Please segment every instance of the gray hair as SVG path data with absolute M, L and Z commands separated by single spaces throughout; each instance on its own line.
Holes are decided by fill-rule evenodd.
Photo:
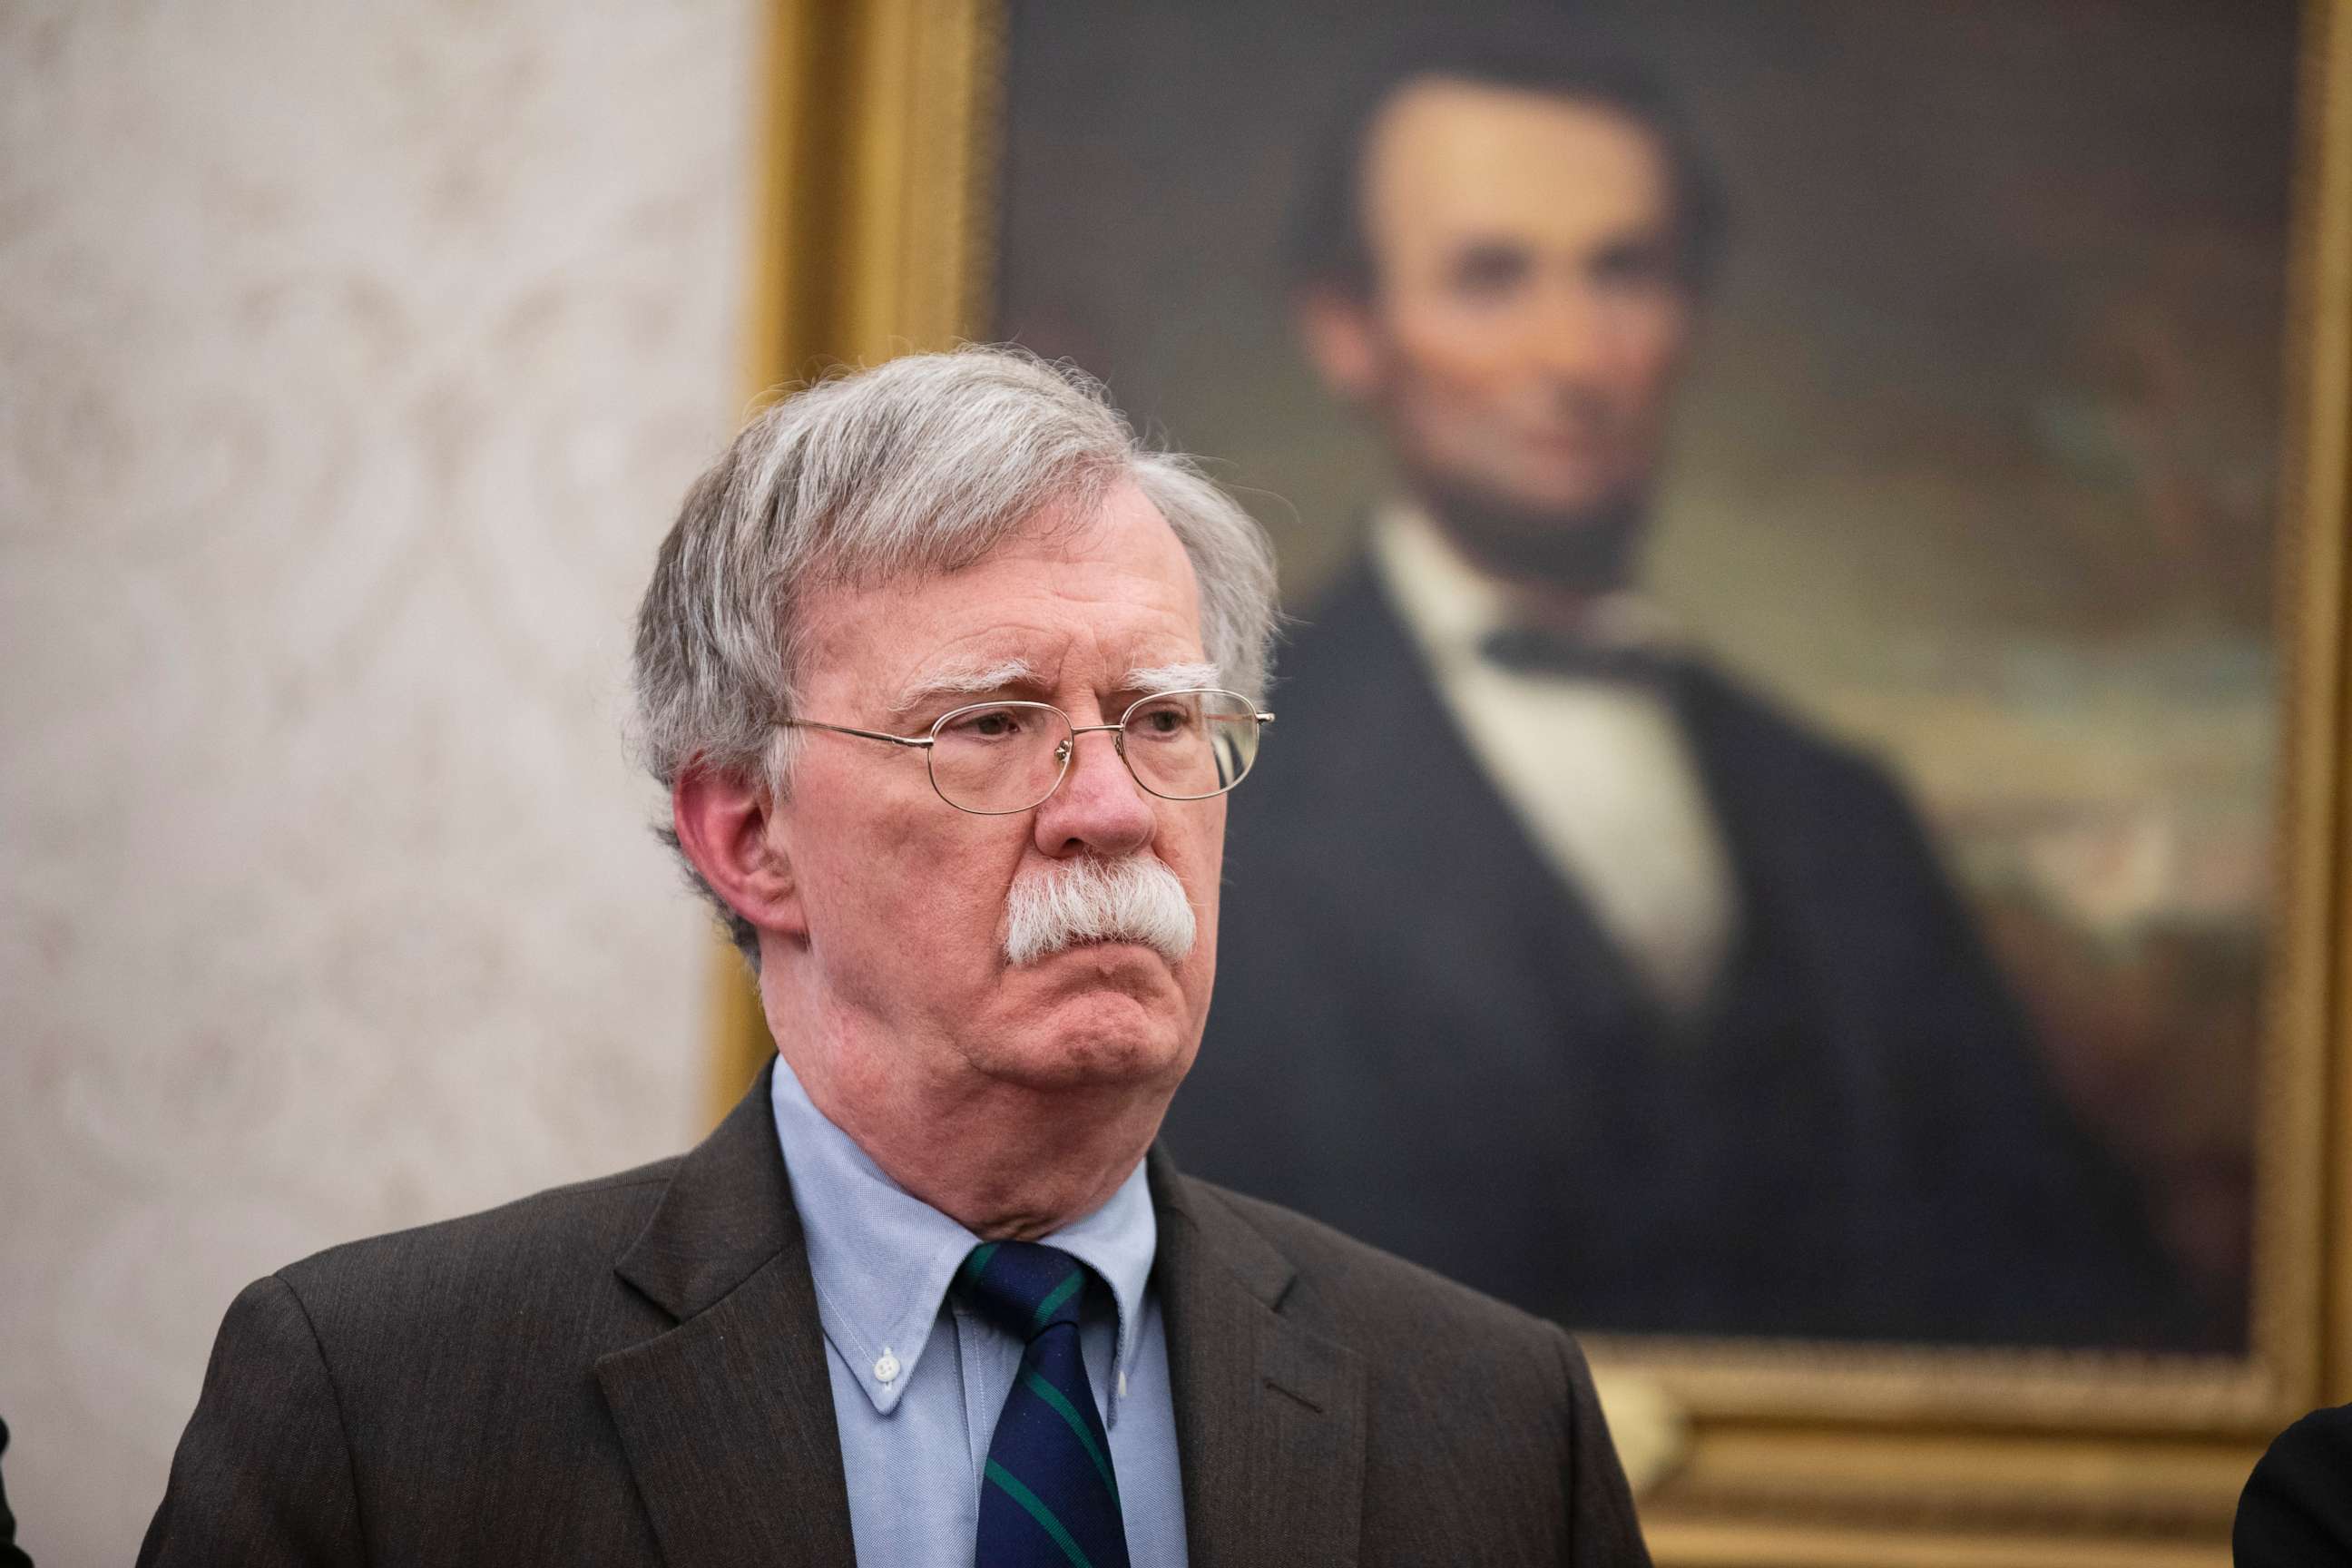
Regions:
M 803 651 L 799 616 L 808 595 L 824 586 L 870 584 L 968 566 L 1048 507 L 1087 519 L 1120 481 L 1133 482 L 1163 516 L 1183 546 L 1199 582 L 1202 643 L 1229 687 L 1261 697 L 1268 674 L 1276 614 L 1273 552 L 1261 528 L 1184 456 L 1147 448 L 1094 378 L 1015 348 L 972 345 L 951 353 L 912 355 L 823 380 L 761 413 L 690 489 L 661 550 L 637 616 L 634 658 L 638 749 L 646 767 L 667 788 L 697 769 L 756 782 L 776 798 L 784 793 L 793 731 L 777 727 L 797 714 L 794 686 Z M 688 866 L 688 878 L 716 907 L 737 947 L 756 964 L 758 933 Z

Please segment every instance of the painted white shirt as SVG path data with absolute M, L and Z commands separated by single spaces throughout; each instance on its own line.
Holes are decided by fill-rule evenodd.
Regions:
M 1635 681 L 1507 669 L 1480 652 L 1483 638 L 1520 623 L 1509 587 L 1475 569 L 1416 506 L 1393 501 L 1374 517 L 1370 558 L 1470 750 L 1556 873 L 1573 887 L 1659 1003 L 1684 1023 L 1702 1014 L 1728 953 L 1738 920 L 1730 861 L 1683 731 L 1666 693 Z M 1581 627 L 1596 640 L 1661 642 L 1672 636 L 1664 615 L 1634 595 L 1621 593 L 1593 605 Z

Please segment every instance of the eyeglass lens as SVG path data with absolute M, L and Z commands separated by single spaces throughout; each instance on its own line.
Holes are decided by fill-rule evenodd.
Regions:
M 1013 701 L 975 705 L 948 713 L 934 728 L 929 756 L 933 785 L 950 804 L 981 815 L 1025 811 L 1051 795 L 1065 773 L 1076 739 L 1067 717 L 1049 705 Z M 1260 728 L 1253 704 L 1238 694 L 1221 690 L 1191 690 L 1149 697 L 1128 710 L 1118 737 L 1126 763 L 1142 788 L 1169 799 L 1206 798 L 1231 789 L 1249 770 L 1258 747 Z

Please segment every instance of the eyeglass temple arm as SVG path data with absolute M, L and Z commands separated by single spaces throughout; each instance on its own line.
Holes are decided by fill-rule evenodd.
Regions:
M 781 721 L 783 727 L 814 729 L 879 741 L 911 749 L 929 749 L 934 745 L 933 737 L 908 737 L 811 721 L 787 719 Z
M 1072 724 L 1070 729 L 1075 735 L 1096 732 L 1119 731 L 1125 730 L 1125 722 L 1086 726 Z M 1273 722 L 1276 716 L 1271 711 L 1254 711 L 1250 716 L 1262 726 Z M 866 731 L 844 731 L 862 734 Z M 835 728 L 832 726 L 817 726 L 826 728 Z

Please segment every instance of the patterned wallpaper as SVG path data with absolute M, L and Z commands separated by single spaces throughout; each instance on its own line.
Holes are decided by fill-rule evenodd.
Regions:
M 746 226 L 754 0 L 647 5 L 0 0 L 0 1412 L 16 1434 L 1 1468 L 27 1546 L 44 1565 L 128 1562 L 145 1526 L 223 1310 L 244 1281 L 333 1241 L 455 1213 L 680 1148 L 700 1131 L 706 928 L 644 828 L 659 802 L 621 752 L 626 617 L 682 488 L 730 429 Z

